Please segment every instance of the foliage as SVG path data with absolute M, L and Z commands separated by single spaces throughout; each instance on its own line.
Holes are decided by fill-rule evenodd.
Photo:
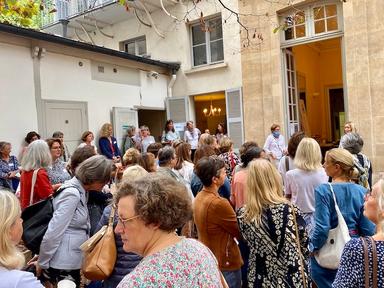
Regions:
M 17 26 L 32 28 L 39 28 L 40 16 L 40 11 L 49 10 L 44 0 L 40 0 L 36 1 L 32 0 L 0 0 L 0 22 L 9 24 Z M 51 10 L 48 12 L 55 12 L 55 10 Z

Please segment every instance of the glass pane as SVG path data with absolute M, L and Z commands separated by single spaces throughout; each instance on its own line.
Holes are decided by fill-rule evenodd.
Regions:
M 293 118 L 292 107 L 293 106 L 289 105 L 289 119 L 292 120 Z
M 326 17 L 334 16 L 337 15 L 337 6 L 335 5 L 326 5 L 325 7 L 326 13 Z
M 211 51 L 211 62 L 214 62 L 221 61 L 224 59 L 223 50 L 223 40 L 220 40 L 212 42 L 211 43 L 210 47 Z
M 333 31 L 338 30 L 338 28 L 337 17 L 331 17 L 333 18 L 328 18 L 327 21 L 327 31 Z
M 322 7 L 317 7 L 313 8 L 314 17 L 315 21 L 316 19 L 320 19 L 325 18 L 324 11 L 324 6 L 320 6 Z
M 137 41 L 138 51 L 138 55 L 142 55 L 146 54 L 146 40 L 144 39 L 140 40 Z
M 296 86 L 295 79 L 295 74 L 292 70 L 291 74 L 292 84 L 291 86 L 294 87 Z
M 321 33 L 325 32 L 325 21 L 323 20 L 318 20 L 320 21 L 315 21 L 315 34 Z
M 126 46 L 126 51 L 127 53 L 135 55 L 136 51 L 135 53 L 135 43 L 133 42 L 129 43 L 127 43 Z
M 292 93 L 290 88 L 288 88 L 288 103 L 291 104 L 292 102 Z
M 296 33 L 296 38 L 298 38 L 305 37 L 306 35 L 305 29 L 305 25 L 300 25 L 295 27 Z
M 193 45 L 201 44 L 205 43 L 205 33 L 206 32 L 202 31 L 202 27 L 199 25 L 195 25 L 197 26 L 192 26 L 192 41 Z
M 210 38 L 211 42 L 213 40 L 221 39 L 223 38 L 222 31 L 222 27 L 221 18 L 219 18 L 217 19 L 211 20 L 209 23 Z
M 286 29 L 285 32 L 285 40 L 290 40 L 294 38 L 293 33 L 293 29 L 294 28 L 290 27 Z
M 206 46 L 207 45 L 202 45 L 193 48 L 193 52 L 194 66 L 202 65 L 207 63 Z
M 303 24 L 305 21 L 305 13 L 302 11 L 298 12 L 297 12 L 295 16 L 295 24 L 298 25 Z
M 286 65 L 287 69 L 290 69 L 290 58 L 288 53 L 286 53 Z
M 293 86 L 291 84 L 291 80 L 290 73 L 288 70 L 287 72 L 288 80 L 287 78 L 288 82 L 288 87 L 289 87 Z

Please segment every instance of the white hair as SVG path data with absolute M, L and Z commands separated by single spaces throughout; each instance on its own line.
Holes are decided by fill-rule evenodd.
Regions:
M 24 171 L 28 171 L 35 170 L 41 168 L 46 168 L 50 165 L 51 165 L 52 160 L 49 148 L 47 143 L 43 140 L 35 140 L 28 145 L 26 154 L 24 156 L 21 164 L 22 166 Z

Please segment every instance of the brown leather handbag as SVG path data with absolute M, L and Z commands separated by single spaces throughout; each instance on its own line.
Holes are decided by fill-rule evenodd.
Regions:
M 84 259 L 82 269 L 84 275 L 87 279 L 92 280 L 104 280 L 108 278 L 111 274 L 114 268 L 117 256 L 117 253 L 115 239 L 113 226 L 113 222 L 115 211 L 115 209 L 112 205 L 111 213 L 109 219 L 108 226 L 105 233 L 95 245 L 93 249 L 88 253 L 86 253 Z

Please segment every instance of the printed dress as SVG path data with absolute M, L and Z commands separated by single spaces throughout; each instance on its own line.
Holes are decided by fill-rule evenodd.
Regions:
M 249 223 L 244 220 L 244 207 L 238 211 L 238 220 L 241 233 L 248 245 L 250 249 L 248 269 L 248 287 L 300 287 L 304 287 L 301 271 L 301 263 L 295 238 L 296 236 L 292 210 L 290 205 L 286 204 L 271 205 L 263 212 L 260 226 L 253 222 Z M 307 287 L 310 287 L 310 280 L 308 276 L 307 261 L 308 251 L 307 247 L 308 243 L 308 239 L 305 227 L 305 222 L 299 210 L 295 207 L 296 220 L 299 230 L 300 246 L 304 259 L 305 279 L 306 277 Z
M 188 239 L 184 238 L 179 242 L 161 251 L 144 258 L 136 268 L 121 281 L 117 288 L 124 288 L 133 287 L 137 288 L 144 287 L 205 287 L 214 288 L 222 287 L 217 263 L 212 254 L 203 244 L 193 239 Z

